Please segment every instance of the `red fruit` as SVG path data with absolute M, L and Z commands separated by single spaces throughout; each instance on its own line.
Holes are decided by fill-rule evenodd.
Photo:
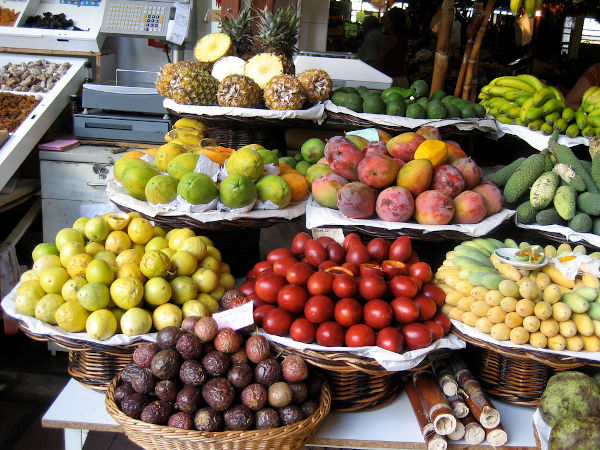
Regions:
M 317 267 L 318 271 L 324 271 L 328 269 L 328 268 L 335 267 L 339 264 L 334 261 L 330 260 L 326 260 Z
M 297 262 L 289 268 L 286 274 L 286 279 L 288 283 L 293 284 L 302 285 L 306 285 L 307 281 L 314 271 L 312 266 L 305 262 Z
M 273 267 L 273 272 L 280 276 L 285 277 L 289 268 L 294 264 L 298 262 L 296 258 L 286 256 L 274 262 Z
M 376 214 L 381 220 L 395 222 L 408 222 L 414 213 L 414 200 L 412 195 L 409 190 L 401 186 L 392 186 L 382 191 L 378 196 L 376 202 Z
M 401 331 L 403 335 L 406 349 L 409 350 L 414 350 L 427 347 L 431 344 L 433 337 L 431 331 L 424 325 L 420 323 L 411 323 L 404 326 Z
M 353 263 L 347 262 L 343 264 L 340 266 L 350 271 L 354 276 L 358 276 L 360 272 L 359 267 L 359 266 Z
M 319 242 L 325 249 L 331 242 L 335 242 L 331 237 L 327 236 L 319 236 L 321 237 L 317 238 L 317 242 Z
M 380 155 L 389 156 L 387 150 L 386 143 L 382 141 L 370 141 L 364 146 L 363 151 L 365 158 L 371 156 Z
M 419 321 L 424 321 L 429 320 L 434 317 L 437 311 L 437 306 L 435 302 L 430 298 L 424 295 L 419 295 L 413 300 L 419 308 Z
M 279 306 L 293 313 L 298 314 L 302 312 L 308 299 L 308 294 L 305 288 L 301 286 L 292 284 L 284 285 L 277 295 L 277 302 Z
M 428 282 L 423 285 L 420 293 L 430 298 L 435 302 L 437 306 L 442 306 L 445 300 L 446 293 L 438 286 L 433 283 Z
M 447 162 L 450 164 L 459 159 L 467 157 L 466 153 L 462 149 L 458 143 L 454 141 L 450 141 L 446 140 L 446 144 L 448 148 L 448 153 Z
M 319 325 L 316 332 L 316 340 L 319 345 L 330 347 L 338 347 L 344 345 L 344 340 L 345 334 L 344 330 L 337 322 L 329 321 L 330 322 L 325 322 Z
M 397 261 L 405 262 L 410 257 L 412 250 L 412 244 L 410 238 L 407 236 L 402 236 L 398 238 L 391 244 L 389 252 L 389 259 Z
M 433 174 L 431 189 L 440 191 L 452 197 L 454 197 L 465 189 L 465 181 L 460 171 L 456 168 L 450 165 L 442 165 L 435 168 Z
M 362 297 L 366 300 L 370 300 L 385 297 L 387 293 L 387 284 L 385 280 L 381 277 L 376 275 L 366 275 L 365 277 L 360 277 L 358 285 L 359 285 L 359 292 Z
M 252 301 L 254 305 L 254 309 L 267 304 L 268 303 L 266 303 L 260 299 L 256 293 L 253 293 L 245 297 Z
M 372 259 L 378 262 L 388 259 L 389 251 L 391 244 L 386 240 L 382 238 L 373 238 L 367 245 L 367 250 Z
M 253 269 L 252 269 L 248 271 L 245 277 L 247 281 L 248 280 L 252 280 L 256 279 L 256 274 Z
M 410 161 L 414 159 L 414 154 L 419 145 L 426 139 L 414 132 L 406 132 L 391 138 L 386 144 L 388 152 L 392 157 L 400 159 L 404 161 Z
M 293 239 L 291 245 L 291 250 L 294 255 L 300 255 L 304 254 L 304 244 L 306 240 L 311 239 L 310 235 L 305 232 L 299 232 Z
M 413 282 L 417 288 L 417 292 L 420 292 L 423 284 L 423 281 L 420 279 L 416 277 L 412 276 L 409 275 L 409 277 Z
M 402 333 L 398 329 L 394 327 L 387 327 L 382 329 L 377 333 L 376 344 L 378 347 L 394 352 L 398 353 L 402 352 L 404 341 Z
M 460 224 L 472 224 L 481 222 L 485 217 L 487 213 L 487 208 L 486 203 L 482 195 L 474 191 L 466 190 L 453 199 L 455 211 L 453 221 Z
M 369 275 L 373 275 L 384 278 L 385 273 L 379 264 L 372 263 L 362 263 L 359 267 L 359 272 L 361 277 Z
M 353 146 L 359 149 L 351 140 L 344 136 L 335 136 L 327 140 L 324 150 L 324 154 L 325 158 L 329 159 L 330 152 L 341 146 L 346 145 Z
M 358 182 L 353 182 L 345 185 L 338 191 L 337 198 L 337 208 L 347 217 L 357 219 L 362 219 L 371 217 L 375 212 L 376 194 L 374 190 L 366 184 Z
M 386 278 L 389 279 L 393 278 L 397 275 L 408 275 L 408 266 L 400 261 L 396 261 L 389 259 L 385 259 L 387 260 L 381 262 L 381 269 L 385 274 Z
M 487 210 L 487 216 L 495 214 L 501 211 L 503 207 L 503 199 L 502 194 L 498 188 L 493 184 L 482 184 L 476 187 L 472 190 L 478 193 L 483 197 L 486 204 Z
M 266 270 L 272 269 L 272 265 L 270 262 L 266 261 L 258 261 L 254 266 L 252 270 L 253 270 L 257 277 L 261 274 L 260 273 Z
M 282 308 L 275 308 L 266 314 L 262 322 L 263 329 L 268 333 L 280 336 L 284 336 L 288 334 L 293 320 L 292 315 L 286 310 Z
M 274 274 L 270 274 L 258 278 L 255 283 L 255 291 L 259 298 L 264 301 L 268 303 L 277 303 L 277 298 L 278 293 L 286 284 L 286 280 L 282 277 L 278 275 Z
M 419 256 L 417 252 L 413 250 L 407 261 L 405 263 L 409 266 L 416 263 L 420 261 L 420 260 Z
M 267 257 L 267 261 L 272 265 L 277 261 L 285 257 L 294 257 L 294 255 L 290 249 L 284 248 L 277 248 L 279 249 L 275 249 L 268 253 Z
M 426 283 L 432 279 L 433 275 L 432 271 L 430 267 L 427 263 L 423 262 L 418 262 L 409 266 L 409 276 L 414 277 Z
M 415 212 L 414 216 L 418 223 L 429 225 L 446 225 L 451 221 L 454 214 L 454 204 L 450 196 L 440 191 L 434 190 L 428 190 L 418 195 L 415 201 Z
M 383 188 L 389 186 L 395 182 L 399 170 L 399 166 L 393 158 L 385 155 L 376 155 L 372 156 L 367 156 L 361 160 L 358 166 L 358 176 L 360 181 L 375 189 Z
M 335 305 L 333 301 L 330 297 L 323 295 L 317 295 L 308 299 L 304 307 L 304 314 L 307 319 L 312 322 L 318 324 L 325 322 L 333 318 Z
M 433 341 L 443 338 L 445 334 L 443 327 L 439 324 L 435 322 L 431 321 L 425 321 L 423 324 L 431 331 L 432 335 Z
M 312 295 L 325 295 L 329 294 L 332 290 L 332 286 L 334 278 L 332 274 L 323 271 L 319 271 L 312 274 L 309 278 L 307 282 L 307 288 L 308 292 Z
M 318 242 L 314 240 L 310 239 L 306 240 L 304 248 L 304 254 L 310 264 L 316 267 L 324 261 L 328 259 L 326 249 Z
M 315 325 L 306 318 L 300 318 L 295 320 L 292 324 L 290 328 L 290 335 L 292 339 L 296 341 L 309 344 L 314 342 L 315 337 L 316 329 Z
M 452 165 L 460 171 L 465 181 L 465 185 L 466 189 L 471 189 L 476 186 L 480 184 L 480 181 L 482 172 L 480 167 L 470 157 L 466 157 L 454 161 Z
M 359 301 L 354 298 L 342 298 L 335 304 L 334 313 L 334 317 L 337 322 L 344 327 L 349 327 L 360 322 L 362 318 L 363 307 Z
M 345 337 L 345 345 L 348 347 L 356 347 L 371 346 L 375 345 L 376 339 L 375 333 L 373 329 L 369 326 L 364 324 L 355 324 L 350 327 L 346 332 Z
M 342 245 L 343 245 L 344 250 L 348 251 L 348 248 L 352 242 L 352 241 L 356 241 L 360 243 L 362 243 L 362 241 L 359 235 L 355 233 L 350 233 L 345 237 Z
M 343 247 L 338 243 L 334 241 L 328 244 L 326 248 L 329 260 L 336 261 L 334 262 L 341 263 L 344 261 L 346 253 Z
M 440 312 L 438 312 L 431 320 L 436 323 L 437 323 L 443 327 L 444 331 L 444 335 L 448 333 L 450 330 L 452 324 L 451 323 L 450 319 L 444 313 Z
M 413 280 L 406 276 L 399 275 L 392 278 L 389 283 L 389 287 L 391 292 L 394 297 L 405 297 L 414 298 L 418 292 L 418 288 Z
M 357 265 L 368 262 L 371 258 L 367 248 L 363 244 L 355 243 L 348 248 L 346 252 L 346 262 L 348 262 Z
M 363 309 L 363 319 L 366 324 L 377 330 L 384 328 L 390 325 L 394 317 L 394 314 L 392 308 L 388 302 L 380 299 L 373 299 L 366 303 Z
M 255 324 L 259 327 L 262 327 L 262 324 L 265 316 L 271 311 L 277 308 L 275 306 L 271 304 L 263 304 L 263 305 L 256 308 L 253 312 L 253 316 Z
M 357 293 L 358 287 L 355 278 L 345 274 L 336 274 L 332 284 L 332 288 L 335 295 L 340 298 L 348 297 L 352 297 Z
M 389 304 L 392 308 L 394 315 L 396 321 L 401 324 L 411 323 L 417 320 L 419 316 L 419 308 L 417 304 L 410 298 L 406 297 L 397 297 Z
M 255 293 L 255 279 L 250 279 L 252 280 L 248 280 L 241 284 L 238 290 L 244 294 L 246 296 L 248 296 L 254 293 Z

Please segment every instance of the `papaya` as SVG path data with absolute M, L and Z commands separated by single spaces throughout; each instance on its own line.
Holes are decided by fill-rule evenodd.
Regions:
M 218 196 L 218 188 L 212 179 L 208 175 L 201 173 L 191 172 L 184 175 L 177 186 L 177 193 L 184 199 L 193 204 L 203 204 L 208 203 Z
M 146 165 L 134 165 L 124 170 L 121 177 L 121 182 L 124 188 L 129 195 L 137 199 L 146 201 L 145 188 L 149 180 L 153 177 L 160 174 L 160 172 L 149 164 Z
M 169 203 L 176 198 L 178 181 L 175 179 L 167 175 L 156 175 L 149 180 L 145 187 L 145 193 L 147 201 L 153 204 L 165 204 Z
M 115 179 L 120 182 L 122 177 L 123 172 L 130 167 L 137 166 L 141 166 L 153 168 L 151 164 L 143 160 L 135 158 L 119 158 L 114 164 L 113 170 Z
M 175 157 L 168 163 L 167 167 L 167 171 L 169 175 L 179 181 L 186 173 L 193 172 L 199 159 L 199 155 L 194 153 L 184 153 Z

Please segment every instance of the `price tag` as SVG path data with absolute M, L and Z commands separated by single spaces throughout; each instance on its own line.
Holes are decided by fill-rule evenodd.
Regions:
M 364 138 L 368 141 L 378 141 L 380 140 L 379 135 L 376 128 L 367 128 L 365 129 L 352 131 L 345 134 L 350 135 L 354 135 L 359 136 Z
M 254 323 L 253 312 L 253 302 L 251 301 L 238 307 L 221 312 L 213 314 L 212 317 L 217 323 L 219 329 L 226 328 L 231 328 L 235 330 L 241 329 L 251 325 Z
M 190 15 L 190 4 L 177 2 L 175 4 L 176 8 L 174 18 L 174 20 L 168 22 L 166 40 L 175 44 L 180 45 L 182 44 L 187 34 Z
M 315 240 L 322 236 L 328 236 L 341 245 L 343 242 L 345 237 L 342 228 L 332 228 L 318 227 L 312 229 L 312 235 Z

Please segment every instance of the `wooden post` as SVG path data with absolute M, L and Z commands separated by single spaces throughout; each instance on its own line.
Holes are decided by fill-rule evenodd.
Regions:
M 569 44 L 568 59 L 577 59 L 578 57 L 582 34 L 584 22 L 585 15 L 581 14 L 576 16 L 572 27 L 570 37 Z
M 441 13 L 434 64 L 433 75 L 431 85 L 430 96 L 433 92 L 444 89 L 444 87 L 448 65 L 448 61 L 449 57 L 448 52 L 450 44 L 452 27 L 454 15 L 454 0 L 444 0 L 441 7 Z
M 462 96 L 462 98 L 468 100 L 471 94 L 471 84 L 474 76 L 479 53 L 488 23 L 495 5 L 495 0 L 487 0 L 483 19 L 476 36 L 471 53 L 469 57 L 468 65 L 464 82 L 464 86 Z
M 455 89 L 454 94 L 455 98 L 461 96 L 463 89 L 469 57 L 471 53 L 476 35 L 481 25 L 483 18 L 483 1 L 476 1 L 474 7 L 474 11 L 471 26 L 468 32 L 467 41 Z

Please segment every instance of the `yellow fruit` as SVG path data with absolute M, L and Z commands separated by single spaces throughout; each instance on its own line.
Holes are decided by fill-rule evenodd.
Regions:
M 40 243 L 33 249 L 32 254 L 32 258 L 34 262 L 40 257 L 44 255 L 51 254 L 58 255 L 59 252 L 54 243 Z
M 225 288 L 227 290 L 233 289 L 235 286 L 235 278 L 229 273 L 220 273 L 219 278 L 219 284 Z
M 199 262 L 199 267 L 209 269 L 215 272 L 218 272 L 220 266 L 220 262 L 212 256 L 207 256 L 200 261 Z
M 176 250 L 172 249 L 167 247 L 167 248 L 160 249 L 160 251 L 167 255 L 169 259 L 176 253 Z
M 94 259 L 99 259 L 104 261 L 110 266 L 116 266 L 116 256 L 113 252 L 105 250 L 106 251 L 98 252 L 94 257 Z
M 198 294 L 198 288 L 196 284 L 193 279 L 187 276 L 176 276 L 170 283 L 172 291 L 171 300 L 174 304 L 181 305 L 188 301 L 196 298 Z
M 80 253 L 72 256 L 67 264 L 66 269 L 70 277 L 72 278 L 85 276 L 86 269 L 89 263 L 94 260 L 93 256 L 86 253 Z
M 47 294 L 45 292 L 42 288 L 40 284 L 39 279 L 31 279 L 33 280 L 22 281 L 18 286 L 16 291 L 18 295 L 23 295 L 25 294 L 34 296 L 40 298 Z
M 199 236 L 184 238 L 177 250 L 184 250 L 189 252 L 193 254 L 197 260 L 202 260 L 207 254 L 207 245 L 203 239 Z
M 85 230 L 85 226 L 90 219 L 89 217 L 78 217 L 80 218 L 76 219 L 72 226 L 72 228 L 78 231 L 83 234 L 84 234 Z
M 113 282 L 115 275 L 111 266 L 105 261 L 101 259 L 93 259 L 87 266 L 85 274 L 88 283 L 95 283 L 93 282 L 103 283 L 108 286 Z
M 116 333 L 122 333 L 121 329 L 120 324 L 121 319 L 125 312 L 125 310 L 118 308 L 111 308 L 110 311 L 112 312 L 116 319 L 117 323 L 117 328 L 115 332 Z
M 80 332 L 85 330 L 86 321 L 90 313 L 77 302 L 68 301 L 59 306 L 55 313 L 55 319 L 59 327 L 68 332 Z
M 198 297 L 199 301 L 206 305 L 210 313 L 214 313 L 218 311 L 219 307 L 219 305 L 218 301 L 208 294 L 204 293 L 201 293 Z
M 219 269 L 220 273 L 231 273 L 231 271 L 230 267 L 227 263 L 221 262 L 220 267 Z
M 62 296 L 57 294 L 48 294 L 43 297 L 36 303 L 35 312 L 35 317 L 40 320 L 49 324 L 54 325 L 57 323 L 55 319 L 55 314 L 59 307 L 65 302 Z
M 118 268 L 127 263 L 138 265 L 143 257 L 144 253 L 136 249 L 130 249 L 122 251 L 116 258 L 115 263 Z
M 86 279 L 82 277 L 75 277 L 68 280 L 63 286 L 61 290 L 61 295 L 65 301 L 77 301 L 77 294 L 80 289 L 87 283 Z
M 141 308 L 135 307 L 125 312 L 120 320 L 120 326 L 123 333 L 128 336 L 133 336 L 145 334 L 149 332 L 152 326 L 152 318 L 149 312 Z
M 86 331 L 90 337 L 102 341 L 110 338 L 116 333 L 117 327 L 117 320 L 114 314 L 109 309 L 103 309 L 93 312 L 89 315 L 86 321 Z
M 126 213 L 116 213 L 108 213 L 104 216 L 103 216 L 111 231 L 120 231 L 125 229 L 129 223 L 131 217 Z
M 59 230 L 55 237 L 55 243 L 58 250 L 61 251 L 63 245 L 69 242 L 78 242 L 84 245 L 83 235 L 82 233 L 72 228 L 64 228 Z
M 117 275 L 116 273 L 117 278 L 132 277 L 137 279 L 143 283 L 146 281 L 146 278 L 142 272 L 137 264 L 130 263 L 126 263 L 118 268 Z
M 189 300 L 183 304 L 182 309 L 183 318 L 195 316 L 196 317 L 205 317 L 210 316 L 210 312 L 208 308 L 205 304 L 198 300 Z
M 145 253 L 145 246 L 144 244 L 132 243 L 132 249 L 138 250 L 139 251 L 143 253 L 144 251 Z
M 220 266 L 222 259 L 222 257 L 221 253 L 216 247 L 209 245 L 208 244 L 206 252 L 206 256 L 211 256 L 217 260 Z
M 151 239 L 145 245 L 145 251 L 154 250 L 160 250 L 168 247 L 168 242 L 164 237 L 156 236 Z
M 169 248 L 176 250 L 179 250 L 179 246 L 182 244 L 185 239 L 196 236 L 192 229 L 186 228 L 174 230 L 172 234 L 168 237 Z
M 77 294 L 78 303 L 88 311 L 94 311 L 108 307 L 110 298 L 109 288 L 105 284 L 97 282 L 89 282 L 80 288 Z
M 152 319 L 153 323 L 155 329 L 159 331 L 167 326 L 171 326 L 180 327 L 182 320 L 182 311 L 178 306 L 171 303 L 167 303 L 157 307 L 154 311 L 152 315 Z
M 160 277 L 149 278 L 144 287 L 144 298 L 147 303 L 153 306 L 159 306 L 169 301 L 172 295 L 172 291 L 170 283 L 165 278 Z
M 153 227 L 155 237 L 164 237 L 166 236 L 166 232 L 162 227 L 155 225 Z
M 52 267 L 43 271 L 40 276 L 40 285 L 44 291 L 48 294 L 56 294 L 60 293 L 62 288 L 65 283 L 69 278 L 69 275 L 66 270 L 62 267 Z
M 202 235 L 200 236 L 199 236 L 205 243 L 208 246 L 214 246 L 214 244 L 212 240 L 206 236 Z
M 44 296 L 38 297 L 29 292 L 22 294 L 18 294 L 15 300 L 15 307 L 17 312 L 25 315 L 33 317 L 35 315 L 35 311 L 36 305 L 40 298 Z
M 85 224 L 84 231 L 85 235 L 89 241 L 101 241 L 105 240 L 108 235 L 110 231 L 109 227 L 102 217 L 93 217 Z
M 209 293 L 209 295 L 215 299 L 215 300 L 220 301 L 222 298 L 225 292 L 225 289 L 221 286 L 217 286 L 214 290 Z
M 85 247 L 85 253 L 90 254 L 88 255 L 95 256 L 98 252 L 106 250 L 105 249 L 104 245 L 98 242 L 89 242 Z
M 177 250 L 170 259 L 171 263 L 171 270 L 175 270 L 176 276 L 188 276 L 193 274 L 196 269 L 198 262 L 196 258 L 191 252 L 184 250 Z
M 125 310 L 128 310 L 139 305 L 143 299 L 144 293 L 144 289 L 143 285 L 139 279 L 132 277 L 126 277 L 122 278 L 118 278 L 110 285 L 110 296 L 116 306 Z
M 21 275 L 20 280 L 22 282 L 32 280 L 38 280 L 39 282 L 39 277 L 32 269 L 26 271 Z
M 61 261 L 59 256 L 53 255 L 44 255 L 37 260 L 33 265 L 32 269 L 37 276 L 39 277 L 44 270 L 54 267 L 61 267 Z
M 130 238 L 128 234 L 123 231 L 118 230 L 110 232 L 106 238 L 105 243 L 105 249 L 114 253 L 117 255 L 126 250 L 131 249 L 132 243 Z
M 141 260 L 139 265 L 142 272 L 146 277 L 151 278 L 161 276 L 166 276 L 167 272 L 170 268 L 171 265 L 169 257 L 164 252 L 156 250 L 152 250 L 146 253 L 145 253 Z
M 127 233 L 133 243 L 142 244 L 146 244 L 154 235 L 154 229 L 152 224 L 147 220 L 140 217 L 136 217 L 131 219 L 128 225 L 127 229 Z
M 191 277 L 198 287 L 199 291 L 203 293 L 208 293 L 214 290 L 218 286 L 219 282 L 219 277 L 216 272 L 210 269 L 204 268 L 200 268 L 194 272 Z
M 62 248 L 60 254 L 60 260 L 63 267 L 67 267 L 71 259 L 74 255 L 87 253 L 84 245 L 78 242 L 67 242 Z

